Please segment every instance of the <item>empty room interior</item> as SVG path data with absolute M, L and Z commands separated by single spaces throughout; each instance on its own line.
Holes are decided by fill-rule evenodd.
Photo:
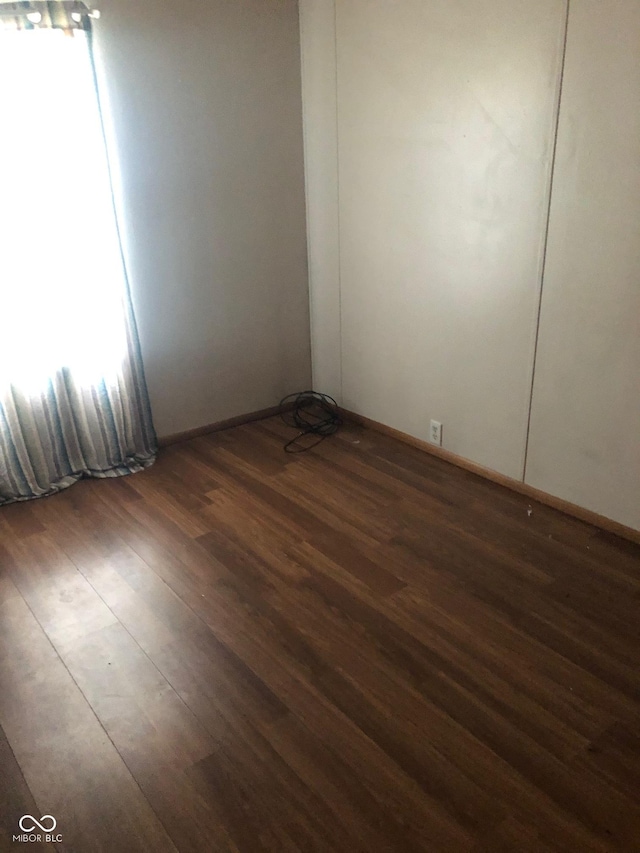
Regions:
M 627 0 L 0 0 L 0 851 L 53 850 L 81 853 L 639 853 L 640 843 L 640 1 Z

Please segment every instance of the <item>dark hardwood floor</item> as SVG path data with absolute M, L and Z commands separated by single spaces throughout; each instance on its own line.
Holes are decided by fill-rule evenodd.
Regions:
M 242 851 L 342 851 L 346 853 L 498 851 L 640 851 L 640 619 L 640 548 L 537 504 L 502 488 L 377 433 L 349 427 L 307 454 L 284 455 L 281 444 L 293 433 L 275 418 L 166 448 L 153 468 L 128 478 L 85 481 L 54 497 L 0 509 L 0 850 L 16 850 L 19 817 L 54 815 L 64 851 Z M 36 842 L 27 849 L 52 849 Z

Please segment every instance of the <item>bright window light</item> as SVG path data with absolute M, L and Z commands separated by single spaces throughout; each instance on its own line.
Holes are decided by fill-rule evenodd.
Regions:
M 46 386 L 50 377 L 63 368 L 71 369 L 78 380 L 87 384 L 114 379 L 127 351 L 124 300 L 126 286 L 114 213 L 108 169 L 88 45 L 83 31 L 71 37 L 59 30 L 0 33 L 0 79 L 8 82 L 0 88 L 0 161 L 3 167 L 0 188 L 0 309 L 2 316 L 2 334 L 0 338 L 0 394 L 10 383 L 34 394 Z

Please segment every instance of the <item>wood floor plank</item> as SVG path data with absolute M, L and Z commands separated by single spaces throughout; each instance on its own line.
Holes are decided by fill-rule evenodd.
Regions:
M 19 813 L 56 814 L 64 841 L 58 849 L 243 853 L 294 851 L 409 853 L 637 852 L 640 835 L 640 619 L 640 548 L 380 434 L 352 425 L 302 455 L 283 453 L 293 430 L 274 418 L 166 447 L 153 467 L 126 479 L 82 481 L 52 498 L 0 508 L 0 849 L 6 849 Z
M 86 576 L 50 541 L 47 575 L 34 584 L 30 576 L 16 578 L 33 610 L 71 675 L 169 834 L 183 849 L 197 850 L 210 843 L 212 849 L 223 851 L 235 849 L 223 826 L 200 796 L 185 771 L 215 750 L 215 742 L 119 620 L 115 617 L 88 579 L 92 580 L 116 606 L 122 597 L 122 589 L 104 581 L 105 569 L 94 562 Z M 76 613 L 87 614 L 90 610 L 109 612 L 111 619 L 101 626 L 95 619 L 82 631 L 59 631 L 59 625 L 68 625 Z M 44 543 L 36 543 L 32 537 L 25 547 L 20 569 L 24 572 L 27 554 L 42 560 Z M 64 528 L 62 539 L 66 542 L 71 537 L 78 544 L 78 529 Z M 162 622 L 154 627 L 154 638 L 162 640 Z M 83 586 L 81 602 L 72 592 Z M 60 598 L 52 616 L 49 604 Z M 48 535 L 54 537 L 56 528 L 51 528 Z M 139 620 L 141 612 L 137 609 L 134 619 Z M 80 553 L 86 557 L 87 548 Z
M 121 625 L 96 632 L 85 641 L 64 652 L 63 660 L 144 794 L 160 818 L 165 829 L 178 849 L 195 851 L 207 846 L 216 851 L 232 851 L 234 847 L 223 822 L 217 818 L 215 810 L 198 793 L 188 774 L 191 766 L 217 751 L 217 743 L 152 662 L 137 645 Z
M 0 798 L 0 852 L 13 851 L 17 848 L 12 836 L 24 834 L 18 823 L 23 816 L 31 815 L 40 818 L 44 812 L 39 810 L 3 731 L 0 726 Z M 30 849 L 42 851 L 50 848 L 50 845 L 43 841 L 30 842 Z
M 636 712 L 636 704 L 623 694 L 614 690 L 593 675 L 509 621 L 503 614 L 494 612 L 482 602 L 456 592 L 432 589 L 430 596 L 408 589 L 399 594 L 404 610 L 411 614 L 411 619 L 420 620 L 422 628 L 415 631 L 418 636 L 430 637 L 433 626 L 448 634 L 453 642 L 483 657 L 493 667 L 512 679 L 518 688 L 537 697 L 575 729 L 588 737 L 600 732 L 618 715 L 626 718 Z
M 454 658 L 448 663 L 457 680 L 445 679 L 438 667 L 431 671 L 424 665 L 418 644 L 414 643 L 412 668 L 414 672 L 423 664 L 423 677 L 413 690 L 396 683 L 396 671 L 405 669 L 397 657 L 390 666 L 377 655 L 363 655 L 357 636 L 344 634 L 331 639 L 335 631 L 326 631 L 332 621 L 328 614 L 321 613 L 317 624 L 325 626 L 324 635 L 318 635 L 318 643 L 323 643 L 329 655 L 333 642 L 342 650 L 343 665 L 364 692 L 357 701 L 358 710 L 348 712 L 353 719 L 366 708 L 368 722 L 358 724 L 365 729 L 376 724 L 372 712 L 372 703 L 396 717 L 398 730 L 409 734 L 412 747 L 408 752 L 401 746 L 398 761 L 420 780 L 426 767 L 432 784 L 443 769 L 423 752 L 417 733 L 425 725 L 436 750 L 441 743 L 456 744 L 460 753 L 448 747 L 449 767 L 438 782 L 438 790 L 452 806 L 456 797 L 446 788 L 455 778 L 455 766 L 461 769 L 482 788 L 490 774 L 493 796 L 501 788 L 503 800 L 517 801 L 521 810 L 528 806 L 534 814 L 541 805 L 535 789 L 513 776 L 507 768 L 515 767 L 524 779 L 534 774 L 537 761 L 543 773 L 562 772 L 563 766 L 556 756 L 562 741 L 550 735 L 558 734 L 558 725 L 552 733 L 536 727 L 531 738 L 521 731 L 528 725 L 517 713 L 517 696 L 507 693 L 506 701 L 498 701 L 505 689 L 494 681 L 495 697 L 478 681 L 473 684 L 473 693 L 462 686 L 469 679 Z M 329 698 L 340 707 L 353 688 L 332 675 L 333 687 Z M 308 634 L 313 631 L 315 605 L 304 608 L 298 604 Z M 584 738 L 567 745 L 565 758 L 569 758 L 588 744 Z M 580 788 L 585 770 L 575 781 L 565 774 L 566 789 Z M 634 809 L 633 802 L 617 798 L 623 812 Z M 548 802 L 547 826 L 554 822 L 553 805 Z M 461 725 L 457 733 L 447 728 L 453 719 Z M 461 793 L 464 789 L 464 782 L 459 779 L 452 784 Z M 546 718 L 540 709 L 535 709 L 542 723 Z M 476 791 L 474 802 L 482 802 L 482 794 Z M 500 754 L 505 762 L 502 766 L 495 759 Z M 379 734 L 374 739 L 379 743 L 383 736 Z M 398 746 L 390 746 L 392 755 Z M 610 804 L 603 814 L 611 812 Z M 476 740 L 467 737 L 472 732 Z
M 176 849 L 87 702 L 20 595 L 9 595 L 2 602 L 0 616 L 0 685 L 0 722 L 25 779 L 40 809 L 54 816 L 64 844 L 71 850 L 91 850 L 172 851 Z
M 330 851 L 348 849 L 365 853 L 365 849 L 358 837 L 350 834 L 342 824 L 334 819 L 324 803 L 287 765 L 265 738 L 248 727 L 238 727 L 235 723 L 223 746 L 213 755 L 197 764 L 192 770 L 192 777 L 198 780 L 200 787 L 216 804 L 238 846 L 242 848 L 263 851 L 278 850 L 295 852 L 301 850 Z M 273 814 L 280 816 L 278 822 L 271 819 Z

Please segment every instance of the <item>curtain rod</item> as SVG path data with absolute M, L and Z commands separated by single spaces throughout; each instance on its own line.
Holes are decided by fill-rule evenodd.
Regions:
M 73 20 L 79 22 L 83 16 L 95 19 L 100 18 L 100 10 L 94 7 L 89 8 L 85 3 L 78 0 L 29 0 L 29 2 L 21 2 L 0 0 L 0 18 L 8 18 L 25 17 L 36 25 L 42 20 L 42 12 L 47 11 L 51 5 L 63 7 Z

